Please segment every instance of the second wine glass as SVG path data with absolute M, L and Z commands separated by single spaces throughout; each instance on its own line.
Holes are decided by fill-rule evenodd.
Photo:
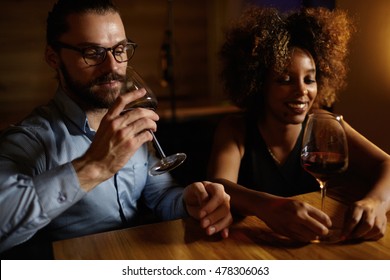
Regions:
M 126 92 L 128 92 L 139 89 L 143 88 L 147 91 L 144 96 L 130 103 L 125 107 L 124 111 L 132 110 L 132 109 L 141 107 L 152 110 L 156 110 L 158 101 L 156 97 L 152 91 L 144 81 L 141 77 L 132 67 L 128 66 L 126 75 L 125 88 Z M 153 141 L 155 145 L 155 147 L 161 158 L 162 159 L 149 169 L 149 174 L 153 176 L 160 175 L 167 172 L 172 170 L 183 163 L 187 157 L 185 153 L 178 153 L 168 156 L 166 156 L 157 139 L 153 131 L 150 131 L 153 137 Z
M 317 112 L 309 115 L 304 134 L 301 155 L 301 163 L 304 169 L 316 178 L 320 186 L 321 192 L 321 210 L 325 211 L 325 200 L 328 180 L 335 175 L 344 172 L 348 166 L 348 151 L 347 140 L 343 125 L 343 120 L 341 115 L 333 114 L 329 112 Z M 321 238 L 316 238 L 319 243 Z M 327 238 L 329 239 L 332 234 Z

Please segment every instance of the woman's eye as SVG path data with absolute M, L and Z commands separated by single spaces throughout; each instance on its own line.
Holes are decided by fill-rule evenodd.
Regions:
M 308 84 L 316 83 L 316 80 L 311 78 L 307 78 L 306 80 L 305 78 L 305 83 Z
M 292 80 L 291 79 L 289 76 L 283 76 L 281 77 L 277 80 L 278 82 L 283 84 L 288 83 Z

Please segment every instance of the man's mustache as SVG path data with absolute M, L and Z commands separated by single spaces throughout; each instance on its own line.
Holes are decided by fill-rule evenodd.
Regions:
M 117 81 L 124 82 L 125 80 L 125 75 L 121 75 L 117 73 L 110 73 L 101 76 L 95 79 L 91 82 L 92 85 L 97 84 L 107 83 L 113 81 Z

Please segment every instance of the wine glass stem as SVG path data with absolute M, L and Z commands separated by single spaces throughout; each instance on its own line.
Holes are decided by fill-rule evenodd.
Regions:
M 326 189 L 326 182 L 320 182 L 321 198 L 321 209 L 323 212 L 325 207 L 324 203 L 325 205 Z
M 166 156 L 161 147 L 154 133 L 152 133 L 154 132 L 150 130 L 150 132 L 153 138 L 153 140 L 155 144 L 157 150 L 161 157 L 161 158 L 165 158 Z

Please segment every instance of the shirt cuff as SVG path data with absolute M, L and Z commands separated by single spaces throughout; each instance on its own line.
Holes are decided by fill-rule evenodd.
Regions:
M 85 196 L 86 192 L 80 188 L 79 182 L 75 171 L 71 163 L 67 163 L 34 177 L 33 179 L 37 194 L 43 209 L 50 219 L 52 219 L 58 216 Z

